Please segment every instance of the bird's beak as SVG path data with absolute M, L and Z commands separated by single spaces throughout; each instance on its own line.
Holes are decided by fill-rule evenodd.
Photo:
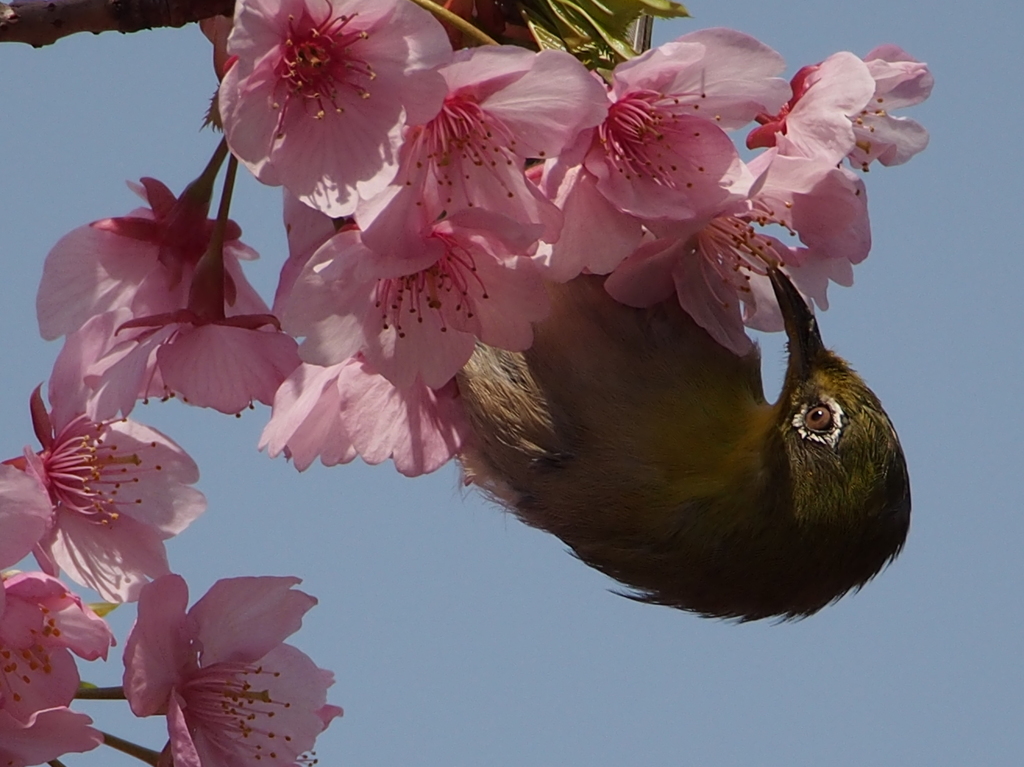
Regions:
M 814 360 L 825 350 L 814 315 L 802 296 L 790 280 L 788 276 L 775 267 L 769 267 L 768 272 L 783 318 L 789 342 L 790 366 L 803 379 L 809 378 Z

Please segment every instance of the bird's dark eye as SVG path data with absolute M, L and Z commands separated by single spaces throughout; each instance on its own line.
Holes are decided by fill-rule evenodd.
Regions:
M 818 404 L 808 409 L 804 418 L 804 423 L 806 427 L 812 431 L 819 432 L 825 432 L 831 429 L 834 419 L 832 410 L 826 404 Z

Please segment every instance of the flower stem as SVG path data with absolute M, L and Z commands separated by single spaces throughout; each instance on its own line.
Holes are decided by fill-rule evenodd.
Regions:
M 410 0 L 439 18 L 450 24 L 469 36 L 486 45 L 499 45 L 498 42 L 471 23 L 431 0 Z
M 114 749 L 126 754 L 134 757 L 155 767 L 157 767 L 160 754 L 159 752 L 146 748 L 101 731 L 104 744 Z
M 217 217 L 207 250 L 197 265 L 190 288 L 188 303 L 188 309 L 204 320 L 214 322 L 225 318 L 225 274 L 223 252 L 225 235 L 238 165 L 237 159 L 231 154 L 228 161 Z
M 88 700 L 127 700 L 124 691 L 121 686 L 103 688 L 97 687 L 80 687 L 75 694 L 75 699 Z

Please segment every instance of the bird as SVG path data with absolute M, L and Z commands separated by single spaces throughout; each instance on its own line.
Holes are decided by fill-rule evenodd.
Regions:
M 556 535 L 582 561 L 626 586 L 621 595 L 710 617 L 739 621 L 801 619 L 863 586 L 901 553 L 909 528 L 911 497 L 907 464 L 896 431 L 876 395 L 844 359 L 825 347 L 813 312 L 782 268 L 766 268 L 784 320 L 789 361 L 776 403 L 766 402 L 758 347 L 741 356 L 719 344 L 684 311 L 674 297 L 642 310 L 618 303 L 604 290 L 604 276 L 585 274 L 563 284 L 549 284 L 552 312 L 534 327 L 534 344 L 522 353 L 478 344 L 456 381 L 473 433 L 460 458 L 465 479 L 531 526 Z

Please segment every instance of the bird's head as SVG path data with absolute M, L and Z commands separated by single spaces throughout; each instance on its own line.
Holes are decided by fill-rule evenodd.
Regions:
M 897 433 L 875 394 L 846 362 L 823 345 L 813 313 L 790 281 L 779 271 L 771 269 L 769 275 L 784 318 L 790 356 L 782 392 L 776 404 L 774 427 L 788 467 L 790 500 L 794 520 L 815 535 L 827 530 L 833 539 L 829 555 L 846 561 L 841 569 L 859 587 L 899 553 L 908 531 L 911 501 L 907 467 Z

